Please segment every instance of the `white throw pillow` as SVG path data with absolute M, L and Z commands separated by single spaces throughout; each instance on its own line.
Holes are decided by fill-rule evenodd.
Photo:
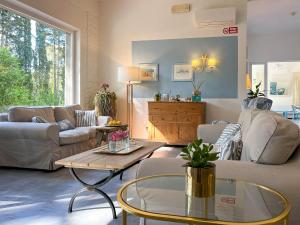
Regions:
M 261 111 L 254 119 L 245 138 L 243 152 L 247 153 L 247 159 L 257 163 L 266 164 L 282 164 L 286 162 L 292 154 L 298 145 L 300 140 L 299 127 L 291 121 L 284 118 L 280 115 L 274 112 L 268 111 Z

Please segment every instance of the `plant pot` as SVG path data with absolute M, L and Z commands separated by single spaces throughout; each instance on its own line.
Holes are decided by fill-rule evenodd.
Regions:
M 203 197 L 210 197 L 215 195 L 215 164 L 211 163 L 208 167 L 204 168 L 198 168 L 186 167 L 186 194 L 189 196 L 198 197 L 202 198 Z
M 201 102 L 201 95 L 193 95 L 192 98 L 192 102 Z

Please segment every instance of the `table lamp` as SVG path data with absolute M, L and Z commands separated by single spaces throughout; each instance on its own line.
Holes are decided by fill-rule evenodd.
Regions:
M 129 129 L 129 133 L 130 139 L 132 136 L 132 131 L 133 111 L 133 85 L 139 83 L 141 83 L 140 78 L 140 71 L 139 67 L 130 66 L 128 67 L 119 67 L 118 70 L 118 81 L 127 84 L 127 105 L 126 103 L 127 111 L 127 121 Z

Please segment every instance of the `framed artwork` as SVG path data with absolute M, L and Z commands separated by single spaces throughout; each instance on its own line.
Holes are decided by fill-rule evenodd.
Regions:
M 158 64 L 150 64 L 142 63 L 144 64 L 139 64 L 140 72 L 140 77 L 141 81 L 158 81 Z
M 192 81 L 193 79 L 193 70 L 192 65 L 188 64 L 174 64 L 173 67 L 173 75 L 172 80 L 175 81 Z

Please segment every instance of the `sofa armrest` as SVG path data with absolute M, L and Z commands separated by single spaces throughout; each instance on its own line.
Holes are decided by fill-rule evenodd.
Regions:
M 226 126 L 228 124 L 213 124 L 215 125 L 207 124 L 202 124 L 204 125 L 199 125 L 197 129 L 197 135 L 198 139 L 203 139 L 203 142 L 208 143 L 214 144 L 220 136 L 222 132 Z
M 140 178 L 143 177 L 156 175 L 173 174 L 185 174 L 185 167 L 182 166 L 187 162 L 182 159 L 176 158 L 148 158 L 141 161 L 138 166 L 136 174 L 136 178 Z
M 57 144 L 59 144 L 59 127 L 57 124 L 53 123 L 41 123 L 21 122 L 1 122 L 0 125 L 0 139 L 31 139 L 50 140 L 54 141 Z
M 0 122 L 7 122 L 8 120 L 8 114 L 6 113 L 0 113 Z

